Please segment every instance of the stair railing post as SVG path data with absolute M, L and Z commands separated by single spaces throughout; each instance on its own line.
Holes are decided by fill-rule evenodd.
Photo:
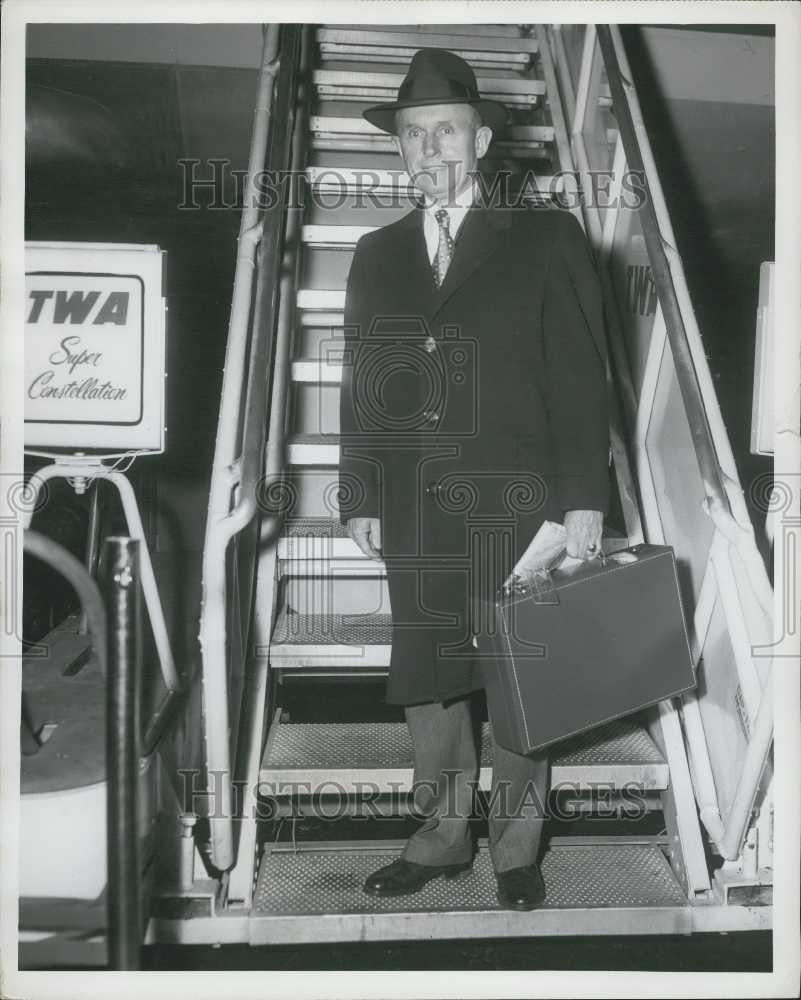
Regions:
M 107 768 L 107 895 L 109 964 L 112 969 L 135 970 L 139 968 L 142 936 L 142 903 L 140 895 L 139 805 L 138 800 L 139 761 L 139 684 L 141 673 L 141 591 L 139 573 L 139 541 L 128 537 L 112 536 L 105 541 L 103 588 L 108 617 L 106 726 Z

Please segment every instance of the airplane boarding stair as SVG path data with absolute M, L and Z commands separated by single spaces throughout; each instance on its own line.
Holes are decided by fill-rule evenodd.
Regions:
M 752 653 L 771 639 L 769 584 L 756 547 L 694 320 L 619 33 L 615 28 L 499 25 L 267 27 L 261 94 L 268 124 L 256 122 L 251 168 L 259 166 L 258 136 L 270 170 L 287 163 L 302 179 L 290 207 L 243 220 L 234 312 L 246 316 L 253 298 L 253 324 L 229 340 L 206 538 L 201 633 L 207 770 L 227 809 L 209 814 L 205 860 L 219 878 L 205 915 L 177 921 L 155 903 L 151 940 L 289 942 L 579 934 L 670 933 L 770 926 L 771 855 L 769 659 Z M 608 550 L 647 540 L 674 546 L 700 682 L 696 692 L 557 745 L 552 754 L 552 802 L 572 803 L 584 832 L 551 822 L 542 867 L 548 895 L 543 908 L 522 914 L 499 909 L 486 843 L 481 841 L 473 870 L 453 883 L 437 880 L 407 899 L 375 899 L 361 893 L 364 876 L 396 855 L 403 840 L 386 834 L 406 821 L 413 760 L 406 725 L 381 702 L 380 685 L 390 660 L 391 614 L 382 564 L 365 558 L 337 521 L 338 412 L 345 282 L 358 236 L 410 211 L 407 179 L 389 138 L 361 119 L 363 107 L 393 98 L 411 56 L 423 45 L 452 49 L 474 66 L 481 93 L 507 104 L 511 125 L 490 146 L 489 161 L 508 168 L 534 204 L 561 197 L 582 221 L 596 255 L 606 298 L 613 407 L 611 434 L 619 536 L 606 539 Z M 643 171 L 650 210 L 624 212 L 591 197 L 591 171 L 608 170 L 619 205 L 625 171 Z M 329 837 L 304 838 L 304 819 L 327 806 L 339 811 Z M 376 691 L 374 712 L 344 719 L 334 711 L 357 691 Z M 285 706 L 300 689 L 322 698 L 312 718 Z M 489 788 L 491 742 L 484 722 L 481 785 Z M 623 822 L 633 789 L 638 790 L 638 822 Z M 371 205 L 367 192 L 396 196 L 393 207 Z M 632 308 L 632 273 L 647 285 Z

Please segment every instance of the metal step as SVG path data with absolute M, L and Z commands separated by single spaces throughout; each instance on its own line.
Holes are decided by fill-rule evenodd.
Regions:
M 392 196 L 396 199 L 401 198 L 411 200 L 414 196 L 415 190 L 406 171 L 399 167 L 392 169 L 375 169 L 371 167 L 345 167 L 309 166 L 305 172 L 307 181 L 314 191 L 342 194 L 359 193 L 365 194 L 369 192 L 386 197 Z
M 354 544 L 355 554 L 349 557 L 340 557 L 308 558 L 301 556 L 282 564 L 282 574 L 286 577 L 317 577 L 322 578 L 353 577 L 357 576 L 383 579 L 386 575 L 384 562 L 366 557 Z
M 343 101 L 376 102 L 396 100 L 398 89 L 404 78 L 404 73 L 382 73 L 345 70 L 314 70 L 313 80 L 319 98 Z M 542 80 L 484 75 L 477 73 L 479 90 L 484 98 L 497 100 L 511 107 L 534 107 L 545 94 L 545 84 Z
M 280 944 L 329 941 L 407 940 L 521 936 L 687 933 L 692 929 L 691 907 L 659 847 L 647 842 L 551 846 L 540 862 L 547 895 L 541 907 L 529 912 L 502 910 L 496 901 L 496 883 L 488 849 L 479 849 L 471 870 L 454 880 L 435 879 L 413 896 L 397 898 L 370 897 L 363 892 L 361 886 L 369 873 L 398 857 L 399 848 L 313 844 L 295 850 L 272 847 L 262 856 L 250 924 L 251 944 Z
M 289 558 L 294 544 L 299 544 L 307 548 L 315 544 L 326 546 L 319 553 L 331 551 L 331 546 L 345 545 L 343 548 L 335 550 L 336 554 L 352 555 L 356 547 L 350 539 L 346 528 L 334 517 L 309 517 L 307 518 L 293 518 L 285 520 L 278 551 L 279 558 Z
M 292 382 L 320 385 L 340 385 L 342 375 L 342 364 L 334 364 L 318 360 L 299 360 L 293 362 L 291 368 Z
M 289 464 L 295 466 L 339 466 L 339 434 L 297 434 L 290 437 L 287 451 Z
M 290 436 L 288 447 L 288 461 L 291 466 L 339 466 L 340 434 L 307 434 L 297 434 Z
M 369 226 L 306 225 L 302 227 L 302 242 L 313 249 L 342 249 L 353 250 L 359 238 L 379 227 Z
M 304 312 L 326 312 L 336 314 L 341 316 L 344 312 L 345 300 L 345 289 L 298 289 L 296 297 L 296 304 L 298 309 Z
M 371 194 L 392 200 L 392 205 L 397 205 L 399 199 L 411 203 L 416 194 L 416 190 L 410 179 L 409 175 L 403 168 L 379 169 L 368 167 L 324 166 L 308 166 L 305 172 L 306 178 L 311 188 L 316 192 L 334 193 L 340 196 L 348 194 Z M 558 175 L 536 175 L 537 191 L 541 197 L 550 197 L 561 190 L 563 178 Z
M 322 576 L 355 575 L 386 576 L 384 563 L 370 559 L 362 553 L 339 520 L 332 517 L 314 518 L 298 519 L 279 537 L 277 554 L 281 564 L 282 574 L 286 576 L 318 575 Z
M 260 772 L 260 792 L 265 795 L 318 794 L 326 787 L 335 788 L 343 795 L 353 795 L 369 786 L 370 792 L 402 794 L 411 789 L 413 778 L 413 750 L 407 725 L 403 722 L 333 723 L 280 723 L 280 709 L 274 716 Z M 581 792 L 593 786 L 611 789 L 627 788 L 651 792 L 668 788 L 669 766 L 645 729 L 632 720 L 617 720 L 593 731 L 563 742 L 552 748 L 550 788 Z M 482 732 L 480 782 L 483 789 L 490 788 L 492 761 L 492 741 L 489 723 L 485 723 Z
M 389 667 L 392 638 L 392 619 L 390 613 L 350 614 L 302 614 L 283 607 L 275 622 L 269 653 L 271 666 L 278 669 L 291 670 L 316 668 L 340 673 L 369 671 L 383 675 Z
M 388 32 L 396 32 L 420 34 L 444 34 L 449 36 L 487 37 L 491 36 L 496 37 L 518 38 L 524 36 L 523 26 L 512 24 L 416 24 L 411 29 L 409 25 L 396 25 L 382 24 L 380 30 Z M 363 24 L 365 25 L 350 25 L 351 30 L 375 30 L 375 25 Z
M 298 317 L 301 327 L 325 328 L 333 332 L 333 330 L 341 330 L 344 325 L 344 312 L 329 312 L 322 310 L 305 311 L 301 310 Z
M 456 53 L 473 67 L 508 67 L 513 65 L 522 69 L 527 69 L 538 47 L 536 39 L 522 36 L 510 37 L 466 35 L 456 36 L 444 33 L 405 31 L 386 31 L 381 28 L 362 30 L 322 27 L 316 31 L 317 48 L 322 60 L 343 59 L 350 61 L 372 61 L 408 63 L 416 51 L 422 48 L 444 48 Z
M 297 518 L 293 520 L 291 528 L 286 529 L 278 541 L 278 557 L 282 564 L 282 572 L 286 575 L 347 575 L 367 571 L 372 575 L 383 576 L 385 572 L 383 563 L 367 558 L 351 539 L 346 529 L 337 518 L 329 517 L 314 518 Z M 603 539 L 603 551 L 607 554 L 628 547 L 628 539 L 624 536 L 605 535 Z
M 333 149 L 343 151 L 374 152 L 396 154 L 396 148 L 393 138 L 362 118 L 352 117 L 312 116 L 310 120 L 311 148 L 315 150 Z M 510 127 L 504 130 L 502 138 L 493 139 L 495 147 L 513 157 L 527 157 L 549 155 L 548 144 L 553 142 L 553 127 L 526 125 Z

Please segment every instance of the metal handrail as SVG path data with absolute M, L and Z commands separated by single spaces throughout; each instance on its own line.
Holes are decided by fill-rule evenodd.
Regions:
M 299 249 L 304 211 L 302 199 L 293 197 L 287 212 L 279 310 L 275 339 L 275 352 L 268 440 L 265 460 L 264 483 L 268 492 L 272 483 L 279 483 L 285 467 L 286 451 L 285 419 L 291 370 L 293 319 L 295 308 L 295 293 L 299 278 L 300 258 Z M 293 109 L 298 114 L 292 139 L 291 158 L 292 179 L 302 180 L 306 154 L 307 128 L 313 90 L 307 83 L 311 80 L 313 43 L 311 26 L 306 26 L 303 33 L 297 100 Z M 261 516 L 260 538 L 262 545 L 276 539 L 286 514 L 283 493 L 277 495 L 278 507 L 277 511 Z
M 772 613 L 773 595 L 764 565 L 756 547 L 750 521 L 737 492 L 738 482 L 727 474 L 720 459 L 710 424 L 670 259 L 682 277 L 677 253 L 668 251 L 672 238 L 665 240 L 656 207 L 656 197 L 662 193 L 652 185 L 653 164 L 647 137 L 635 124 L 625 85 L 636 103 L 633 87 L 622 71 L 617 47 L 625 57 L 617 29 L 599 24 L 595 29 L 606 71 L 616 117 L 628 167 L 640 173 L 645 199 L 639 217 L 685 410 L 706 498 L 704 506 L 719 533 L 736 549 L 748 570 L 753 594 L 768 620 Z M 748 744 L 740 780 L 725 821 L 719 812 L 713 776 L 706 758 L 706 742 L 696 698 L 692 695 L 683 701 L 687 741 L 695 764 L 695 778 L 701 818 L 724 858 L 734 860 L 738 857 L 773 736 L 773 715 L 770 691 L 762 696 L 752 735 Z M 649 164 L 645 162 L 643 151 L 648 154 Z M 734 467 L 732 455 L 725 455 Z
M 700 387 L 691 354 L 683 318 L 663 242 L 652 195 L 651 186 L 640 151 L 634 124 L 624 89 L 619 65 L 609 26 L 597 24 L 596 31 L 605 66 L 618 125 L 629 169 L 641 175 L 645 199 L 639 211 L 644 238 L 674 360 L 677 378 L 689 424 L 695 450 L 708 500 L 732 513 L 708 422 Z
M 680 259 L 673 246 L 675 242 L 644 127 L 635 125 L 631 108 L 635 107 L 639 116 L 639 106 L 618 29 L 598 24 L 595 29 L 605 66 L 628 165 L 640 171 L 646 198 L 641 219 L 644 237 L 676 370 L 706 495 L 705 508 L 716 527 L 737 550 L 747 568 L 754 595 L 767 618 L 773 615 L 773 592 L 764 563 L 755 544 L 754 533 L 737 477 L 736 466 L 725 431 L 716 439 L 707 418 L 709 407 L 718 407 L 713 387 L 705 403 L 698 371 L 693 358 L 682 301 L 689 302 Z M 658 208 L 666 220 L 667 233 L 660 221 Z M 695 322 L 690 305 L 688 320 L 694 327 Z M 717 410 L 717 425 L 724 426 Z
M 692 329 L 694 341 L 700 342 L 682 268 L 648 140 L 618 27 L 598 25 L 595 29 L 606 69 L 621 135 L 629 167 L 633 165 L 641 171 L 647 200 L 642 221 L 644 235 L 676 370 L 706 495 L 705 508 L 715 526 L 736 549 L 746 568 L 753 593 L 764 615 L 770 620 L 773 613 L 773 591 L 761 556 L 757 548 L 749 514 L 738 479 L 736 465 L 724 427 L 711 378 L 700 356 L 701 372 L 693 358 L 693 344 L 688 334 L 688 324 Z M 716 418 L 710 426 L 708 419 L 710 413 Z M 702 378 L 708 389 L 704 398 Z M 633 108 L 640 123 L 634 123 Z
M 299 27 L 292 25 L 269 24 L 266 29 L 240 231 L 220 411 L 211 480 L 204 549 L 200 635 L 204 698 L 204 718 L 208 772 L 220 776 L 216 791 L 223 799 L 213 811 L 223 818 L 211 820 L 211 861 L 223 872 L 231 867 L 234 857 L 231 814 L 232 792 L 228 697 L 226 597 L 226 556 L 230 540 L 251 522 L 257 511 L 256 495 L 266 431 L 265 424 L 270 337 L 277 304 L 282 216 L 279 206 L 260 220 L 258 196 L 259 175 L 266 165 L 268 145 L 278 168 L 283 167 L 292 123 L 292 99 Z M 257 244 L 262 245 L 259 266 L 266 275 L 263 316 L 256 316 L 249 336 Z M 273 108 L 274 90 L 278 104 Z
M 272 333 L 279 304 L 279 275 L 281 270 L 284 240 L 282 207 L 279 202 L 266 216 L 260 242 L 259 275 L 254 322 L 254 347 L 251 354 L 244 423 L 239 504 L 246 502 L 255 504 L 256 489 L 261 475 L 268 396 L 264 376 L 268 369 L 271 340 L 268 334 Z M 295 26 L 285 28 L 287 33 L 281 46 L 276 123 L 271 135 L 271 168 L 287 169 L 295 114 L 293 98 L 299 28 Z M 281 162 L 276 164 L 275 150 Z
M 617 389 L 617 394 L 610 394 L 610 443 L 626 529 L 630 544 L 643 540 L 642 526 L 639 509 L 636 480 L 633 471 L 631 445 L 626 434 L 624 418 L 636 413 L 636 395 L 632 382 L 629 361 L 619 335 L 621 324 L 610 279 L 601 263 L 600 253 L 597 261 L 605 308 L 608 314 L 607 330 L 609 350 L 608 377 Z M 545 26 L 537 25 L 536 32 L 547 94 L 552 95 L 549 104 L 560 168 L 564 172 L 576 174 L 568 125 L 568 113 L 572 124 L 575 100 L 560 33 L 552 29 L 550 34 Z M 576 204 L 575 214 L 586 232 L 589 228 L 582 205 Z M 551 48 L 552 43 L 558 59 L 564 62 L 555 61 Z M 564 88 L 569 86 L 569 96 L 564 95 Z
M 239 718 L 236 727 L 235 782 L 243 791 L 237 802 L 236 862 L 231 871 L 226 893 L 244 905 L 249 905 L 253 890 L 252 866 L 256 842 L 256 798 L 265 727 L 270 722 L 264 699 L 270 697 L 267 681 L 268 665 L 260 653 L 263 636 L 270 633 L 274 620 L 274 573 L 275 541 L 290 507 L 284 501 L 292 495 L 284 489 L 283 473 L 286 460 L 287 399 L 290 382 L 296 310 L 296 290 L 300 281 L 302 233 L 304 207 L 301 190 L 293 191 L 286 214 L 281 267 L 278 315 L 273 336 L 268 431 L 263 480 L 260 488 L 257 536 L 258 562 L 257 598 L 252 611 L 252 638 L 247 647 Z M 299 67 L 292 111 L 294 115 L 290 162 L 290 176 L 293 181 L 304 185 L 308 140 L 308 118 L 314 93 L 312 78 L 314 54 L 314 25 L 304 25 L 302 29 Z M 265 271 L 261 268 L 254 305 L 254 315 L 265 318 Z

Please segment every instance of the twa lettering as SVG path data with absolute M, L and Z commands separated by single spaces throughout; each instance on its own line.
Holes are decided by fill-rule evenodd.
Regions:
M 122 326 L 126 325 L 130 293 L 122 291 L 113 291 L 108 293 L 101 299 L 102 292 L 95 290 L 85 292 L 78 290 L 69 293 L 63 290 L 32 289 L 29 293 L 31 307 L 27 322 L 36 323 L 43 319 L 54 324 L 82 324 L 87 322 L 90 314 L 95 306 L 99 304 L 91 325 L 112 324 Z M 45 309 L 46 303 L 50 308 Z

